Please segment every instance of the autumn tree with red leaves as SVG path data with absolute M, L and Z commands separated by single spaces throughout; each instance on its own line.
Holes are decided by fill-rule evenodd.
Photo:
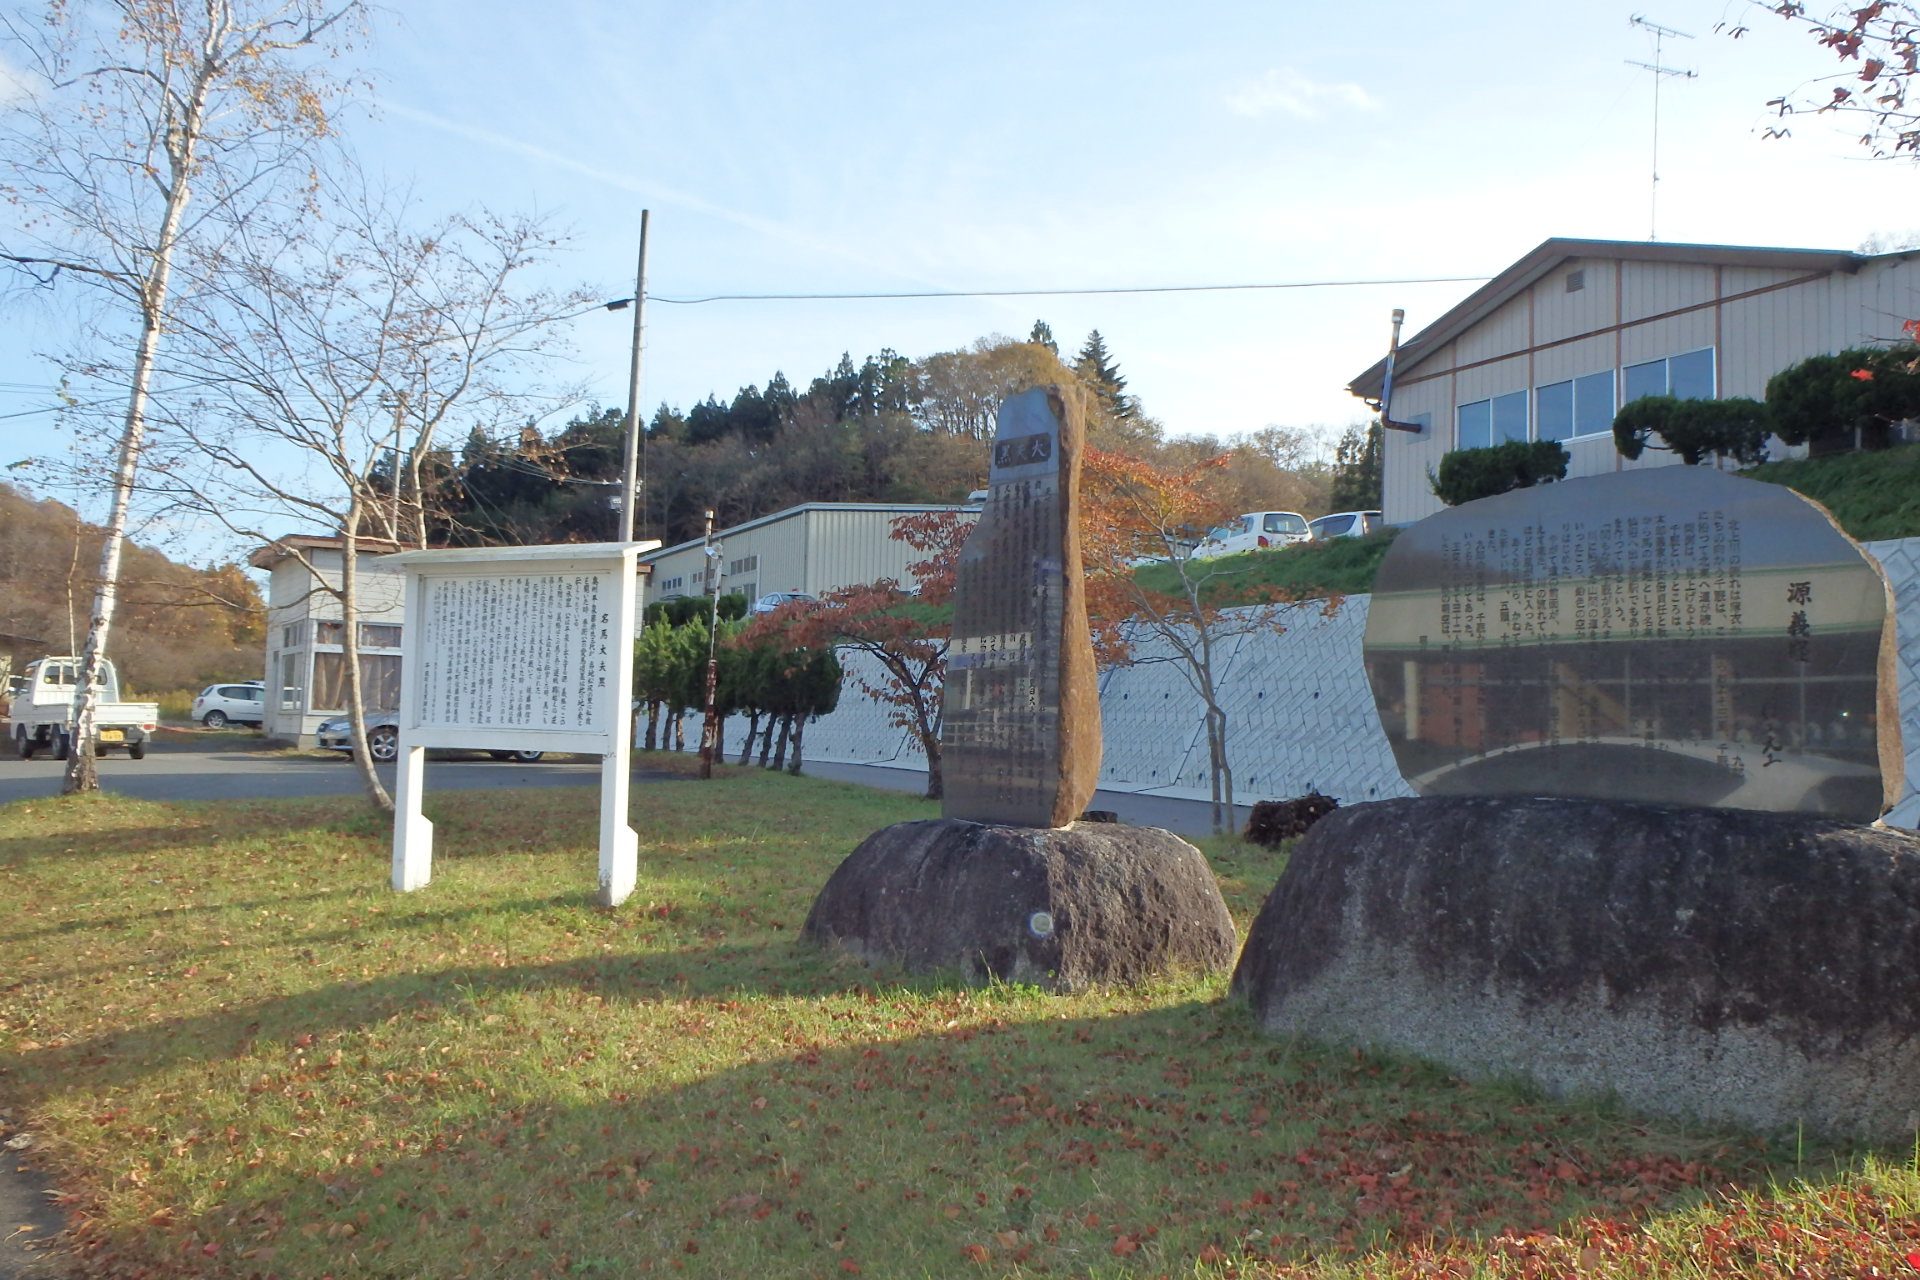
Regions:
M 856 673 L 855 678 L 866 693 L 890 708 L 889 723 L 913 732 L 928 761 L 927 799 L 939 799 L 943 793 L 940 738 L 942 695 L 952 623 L 951 605 L 959 553 L 973 522 L 971 514 L 950 509 L 904 516 L 893 520 L 890 535 L 925 556 L 908 566 L 914 584 L 910 589 L 891 579 L 833 590 L 816 603 L 794 602 L 756 621 L 753 627 L 783 630 L 788 645 L 802 649 L 844 648 L 869 654 L 885 673 L 878 681 Z
M 1805 22 L 1813 39 L 1848 67 L 1844 70 L 1815 80 L 1824 88 L 1804 100 L 1785 94 L 1768 102 L 1783 119 L 1800 111 L 1861 117 L 1866 130 L 1858 140 L 1878 157 L 1906 155 L 1920 160 L 1920 112 L 1909 106 L 1908 95 L 1920 73 L 1920 10 L 1913 4 L 1875 0 L 1861 5 L 1839 4 L 1824 6 L 1827 15 L 1809 14 L 1801 0 L 1751 0 L 1755 4 L 1786 19 Z M 1745 25 L 1724 23 L 1717 28 L 1738 39 L 1749 31 Z M 1768 130 L 1768 137 L 1786 137 L 1791 129 L 1781 124 Z
M 1214 495 L 1213 479 L 1232 457 L 1226 454 L 1175 470 L 1162 470 L 1136 458 L 1089 449 L 1085 453 L 1082 495 L 1082 543 L 1088 605 L 1097 656 L 1104 667 L 1150 661 L 1173 662 L 1202 704 L 1211 778 L 1211 821 L 1216 832 L 1229 829 L 1233 812 L 1233 781 L 1228 751 L 1229 721 L 1218 695 L 1222 660 L 1231 640 L 1251 632 L 1281 632 L 1289 596 L 1267 587 L 1264 598 L 1229 609 L 1212 602 L 1220 585 L 1249 572 L 1244 558 L 1195 559 L 1193 545 L 1237 514 Z M 1140 581 L 1134 570 L 1146 561 L 1167 561 L 1176 574 L 1172 590 L 1159 590 Z M 1135 646 L 1144 642 L 1157 652 L 1154 657 L 1138 658 Z

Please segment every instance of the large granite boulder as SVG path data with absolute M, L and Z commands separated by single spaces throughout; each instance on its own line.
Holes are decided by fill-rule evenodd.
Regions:
M 898 824 L 872 834 L 840 865 L 816 899 L 802 932 L 817 942 L 843 945 L 870 962 L 897 963 L 914 972 L 958 972 L 975 982 L 992 978 L 1065 991 L 1096 984 L 1129 984 L 1177 971 L 1224 971 L 1233 961 L 1236 931 L 1201 851 L 1165 830 L 1095 822 L 1053 829 L 941 819 Z
M 1343 808 L 1320 821 L 1302 841 L 1255 921 L 1233 979 L 1267 1031 L 1410 1051 L 1476 1077 L 1521 1075 L 1557 1094 L 1612 1095 L 1639 1109 L 1764 1129 L 1795 1126 L 1873 1140 L 1910 1141 L 1920 1122 L 1920 838 L 1809 816 L 1566 799 L 1461 797 L 1394 800 Z

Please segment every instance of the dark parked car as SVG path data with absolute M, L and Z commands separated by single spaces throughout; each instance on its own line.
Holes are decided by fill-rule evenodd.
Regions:
M 396 759 L 398 754 L 397 714 L 390 712 L 374 712 L 366 715 L 366 728 L 369 754 L 376 761 L 387 762 Z M 341 716 L 321 723 L 316 732 L 316 745 L 322 749 L 351 753 L 353 749 L 351 723 L 349 717 Z M 486 753 L 499 761 L 537 762 L 546 754 L 542 751 L 491 750 Z

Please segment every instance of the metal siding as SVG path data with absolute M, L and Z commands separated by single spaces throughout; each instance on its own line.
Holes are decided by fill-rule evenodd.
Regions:
M 1669 263 L 1632 262 L 1620 264 L 1623 274 L 1621 295 L 1623 321 L 1628 323 L 1681 308 L 1712 301 L 1715 296 L 1715 275 L 1713 266 Z
M 1617 263 L 1604 259 L 1575 259 L 1535 284 L 1535 342 L 1540 343 L 1552 342 L 1603 328 L 1613 323 L 1613 276 Z M 1585 271 L 1585 284 L 1581 290 L 1569 294 L 1565 288 L 1566 277 L 1573 270 Z M 1542 358 L 1553 353 L 1541 352 Z
M 1711 307 L 1664 319 L 1635 325 L 1622 332 L 1621 357 L 1623 367 L 1713 346 L 1715 337 L 1715 313 Z
M 1444 376 L 1414 385 L 1403 393 L 1396 393 L 1394 404 L 1395 419 L 1402 420 L 1421 413 L 1431 413 L 1432 428 L 1418 436 L 1398 431 L 1386 431 L 1383 467 L 1383 512 L 1390 523 L 1405 523 L 1435 512 L 1441 505 L 1432 494 L 1427 473 L 1452 446 L 1453 432 L 1452 406 L 1448 393 L 1449 379 Z

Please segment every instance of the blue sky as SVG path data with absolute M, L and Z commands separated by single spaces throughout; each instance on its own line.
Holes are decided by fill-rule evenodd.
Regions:
M 1635 12 L 1697 38 L 1668 42 L 1663 59 L 1700 75 L 1662 85 L 1660 239 L 1852 249 L 1871 233 L 1908 233 L 1920 177 L 1910 163 L 1868 160 L 1843 121 L 1803 115 L 1788 141 L 1764 141 L 1769 98 L 1838 69 L 1801 29 L 1739 0 L 1669 0 L 1647 9 L 1593 0 L 1550 5 L 1504 0 L 1461 6 L 1391 0 L 1349 10 L 1286 3 L 983 1 L 964 6 L 586 0 L 552 8 L 490 0 L 399 0 L 364 54 L 377 79 L 378 115 L 352 127 L 368 166 L 413 185 L 424 209 L 543 209 L 574 231 L 556 278 L 609 298 L 629 294 L 640 208 L 653 210 L 645 405 L 688 403 L 784 372 L 796 382 L 887 345 L 914 357 L 1047 320 L 1069 353 L 1096 326 L 1147 409 L 1176 434 L 1356 422 L 1366 413 L 1343 386 L 1384 351 L 1391 308 L 1405 307 L 1413 331 L 1472 289 L 1472 283 L 1133 296 L 671 305 L 660 300 L 717 294 L 1117 287 L 1488 276 L 1550 236 L 1648 237 L 1652 88 L 1652 39 L 1627 21 Z M 44 405 L 54 374 L 33 353 L 58 337 L 58 309 L 14 298 L 0 314 L 0 413 Z M 627 316 L 593 313 L 574 322 L 578 364 L 555 372 L 613 405 L 625 401 Z M 62 447 L 48 416 L 0 419 L 0 463 Z M 1713 30 L 1730 20 L 1752 26 L 1739 42 Z

